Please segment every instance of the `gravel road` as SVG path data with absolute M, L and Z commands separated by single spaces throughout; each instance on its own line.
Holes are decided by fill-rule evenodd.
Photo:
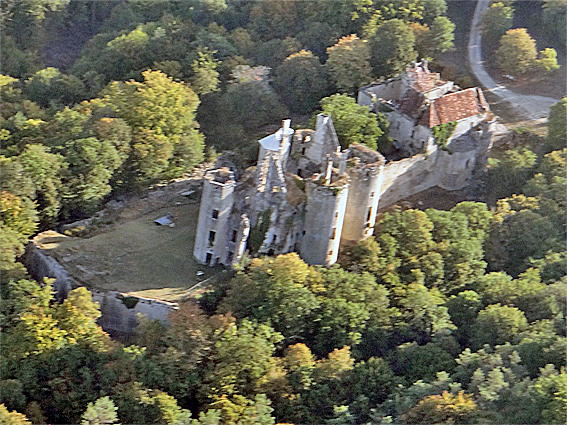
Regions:
M 481 33 L 479 27 L 479 22 L 483 12 L 488 8 L 489 0 L 478 0 L 469 36 L 468 51 L 470 68 L 474 75 L 484 88 L 484 90 L 492 93 L 503 101 L 509 102 L 518 114 L 527 120 L 535 120 L 547 118 L 550 106 L 559 100 L 547 97 L 532 95 L 523 95 L 515 93 L 503 86 L 495 82 L 489 75 L 484 68 L 481 53 Z

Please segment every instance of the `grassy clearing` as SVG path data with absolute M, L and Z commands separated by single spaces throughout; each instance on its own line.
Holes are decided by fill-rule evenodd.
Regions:
M 64 266 L 72 276 L 84 285 L 102 290 L 115 290 L 138 296 L 170 301 L 176 301 L 185 296 L 189 288 L 213 275 L 215 271 L 196 262 L 192 255 L 200 205 L 183 199 L 180 206 L 171 201 L 169 206 L 114 226 L 108 231 L 89 238 L 68 237 L 54 232 L 47 233 L 39 238 L 40 244 Z M 176 217 L 176 223 L 174 228 L 154 225 L 154 220 L 169 213 Z M 205 272 L 202 276 L 196 276 L 199 271 Z

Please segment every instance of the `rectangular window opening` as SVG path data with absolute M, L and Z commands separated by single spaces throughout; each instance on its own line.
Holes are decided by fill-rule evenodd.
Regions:
M 237 236 L 237 231 L 235 230 L 232 231 L 232 236 L 231 240 L 232 242 L 236 242 Z
M 206 264 L 210 264 L 210 263 L 212 259 L 212 255 L 214 254 L 210 253 L 208 253 L 206 254 L 206 258 L 205 262 Z
M 333 240 L 336 238 L 336 228 L 333 228 L 332 231 L 330 239 Z
M 372 207 L 370 207 L 368 211 L 367 217 L 367 221 L 370 221 L 372 213 Z
M 209 237 L 208 239 L 210 244 L 214 243 L 215 238 L 216 234 L 216 232 L 214 231 L 210 231 L 209 233 Z
M 219 214 L 219 210 L 215 209 L 213 209 L 212 212 L 212 218 L 214 219 L 218 219 Z

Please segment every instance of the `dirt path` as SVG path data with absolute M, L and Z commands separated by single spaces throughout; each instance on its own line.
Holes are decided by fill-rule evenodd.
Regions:
M 534 120 L 547 118 L 550 106 L 557 102 L 557 99 L 547 97 L 531 95 L 522 95 L 511 91 L 502 85 L 495 82 L 489 75 L 484 68 L 481 53 L 481 33 L 478 25 L 483 12 L 486 10 L 489 4 L 489 0 L 478 0 L 474 15 L 469 37 L 468 50 L 470 68 L 472 72 L 484 88 L 484 90 L 492 93 L 503 101 L 510 103 L 517 113 L 528 120 Z

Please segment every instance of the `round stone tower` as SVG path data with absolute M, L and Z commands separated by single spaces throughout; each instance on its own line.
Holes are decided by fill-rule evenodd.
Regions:
M 346 169 L 351 181 L 342 234 L 342 241 L 356 241 L 364 239 L 372 235 L 375 223 L 383 177 L 383 172 L 385 160 L 381 154 L 362 145 L 352 144 L 349 148 L 349 156 Z
M 316 264 L 328 266 L 336 262 L 338 254 L 349 189 L 348 178 L 345 174 L 331 184 L 328 171 L 327 176 L 317 174 L 306 181 L 306 191 L 307 199 L 303 235 L 300 248 L 300 257 L 310 265 Z

